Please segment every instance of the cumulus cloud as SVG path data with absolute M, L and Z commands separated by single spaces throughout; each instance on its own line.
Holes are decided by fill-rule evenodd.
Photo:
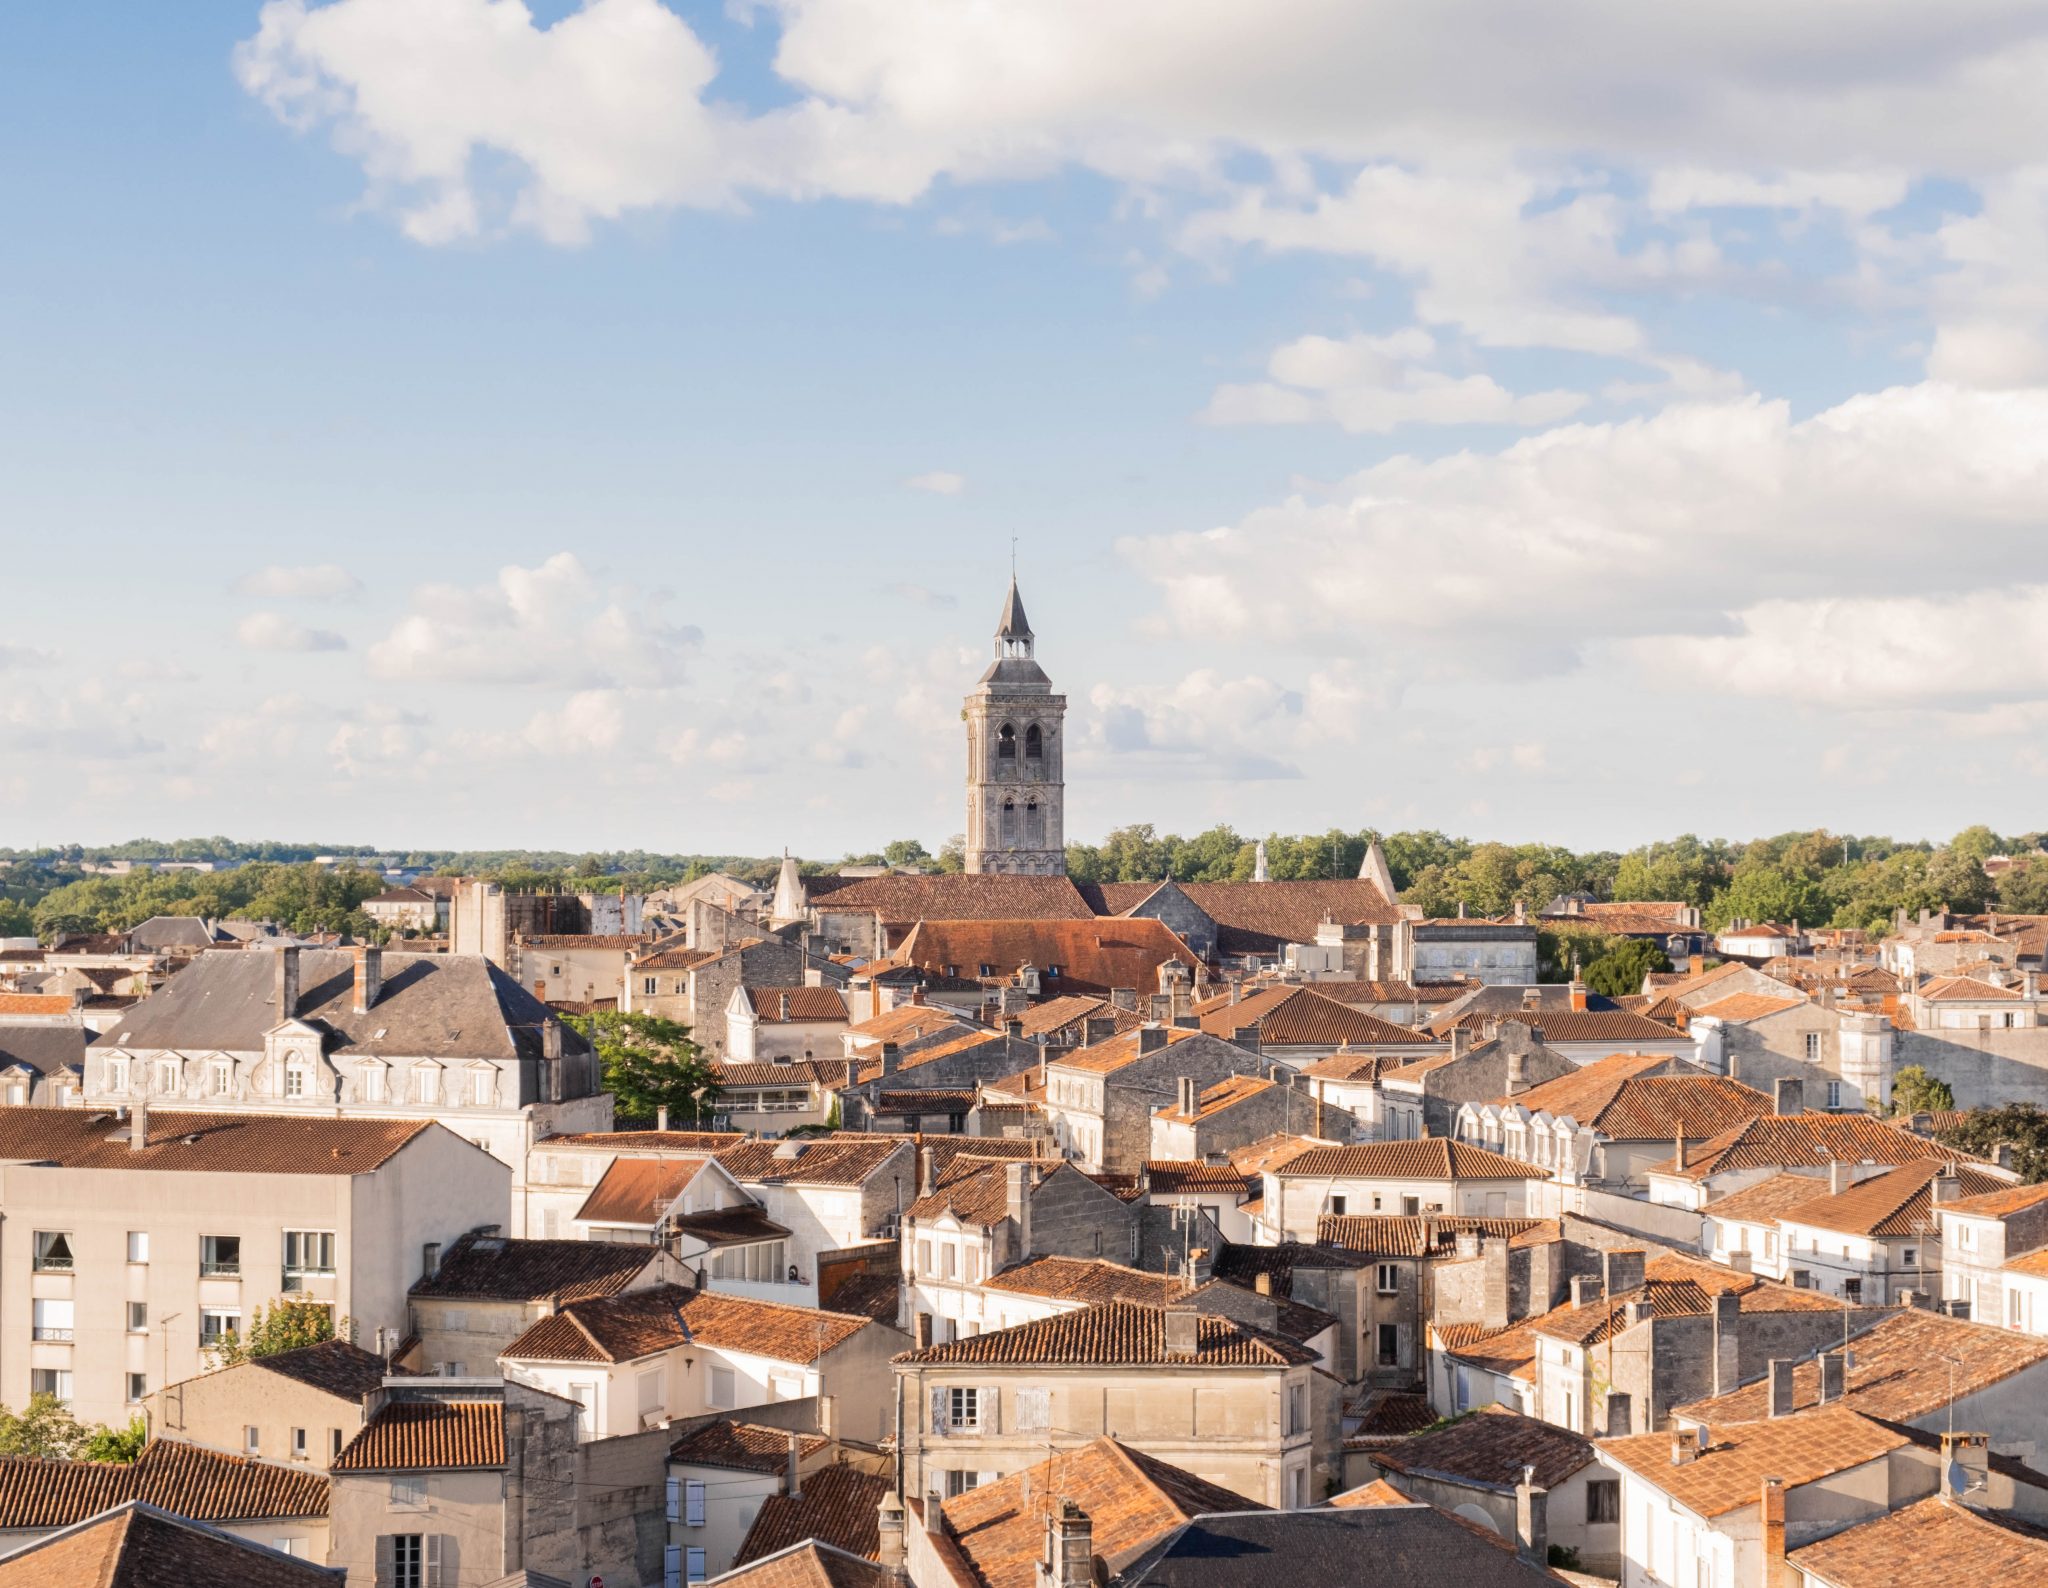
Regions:
M 1681 405 L 1629 423 L 1560 426 L 1491 453 L 1466 452 L 1434 460 L 1396 456 L 1319 495 L 1299 494 L 1216 530 L 1127 541 L 1130 564 L 1161 587 L 1166 630 L 1187 637 L 1348 654 L 1386 680 L 1568 672 L 1601 642 L 1739 636 L 1761 586 L 1789 603 L 1857 596 L 1964 597 L 1996 584 L 1992 570 L 2026 566 L 2048 506 L 2048 391 L 1988 393 L 1929 383 L 1860 397 L 1796 422 L 1786 404 L 1759 400 Z
M 536 713 L 527 724 L 522 735 L 532 748 L 549 751 L 596 752 L 613 750 L 620 744 L 626 729 L 625 701 L 620 691 L 613 689 L 596 689 L 577 692 L 556 709 Z
M 307 653 L 340 651 L 348 648 L 346 639 L 337 633 L 304 625 L 275 612 L 258 612 L 244 617 L 236 627 L 237 640 L 245 648 L 258 651 Z
M 959 473 L 935 471 L 912 476 L 905 480 L 905 485 L 912 490 L 943 496 L 953 496 L 961 494 L 966 485 L 965 477 Z
M 338 599 L 356 596 L 362 592 L 362 582 L 336 563 L 299 566 L 270 565 L 243 576 L 234 583 L 235 593 L 267 599 Z
M 414 591 L 411 611 L 366 652 L 371 673 L 384 679 L 581 688 L 672 685 L 681 679 L 686 659 L 702 639 L 698 629 L 668 622 L 602 591 L 575 554 L 561 551 L 536 567 L 505 566 L 492 583 L 471 588 L 432 583 Z

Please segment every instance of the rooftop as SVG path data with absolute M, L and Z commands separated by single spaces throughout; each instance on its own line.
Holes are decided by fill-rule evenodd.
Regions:
M 654 1227 L 711 1160 L 708 1155 L 670 1158 L 619 1157 L 613 1160 L 574 1216 L 581 1222 L 605 1226 Z
M 416 1281 L 409 1293 L 415 1297 L 448 1297 L 526 1302 L 552 1298 L 567 1301 L 612 1294 L 626 1287 L 660 1256 L 657 1250 L 647 1245 L 561 1239 L 520 1239 L 470 1232 L 458 1237 L 442 1254 L 435 1273 Z
M 1374 1463 L 1398 1473 L 1440 1477 L 1512 1493 L 1526 1468 L 1534 1468 L 1534 1483 L 1552 1489 L 1595 1458 L 1592 1442 L 1574 1432 L 1491 1405 L 1452 1422 L 1445 1428 L 1374 1448 Z
M 1016 1263 L 985 1280 L 982 1288 L 1094 1305 L 1115 1299 L 1162 1307 L 1184 1295 L 1187 1287 L 1171 1276 L 1146 1273 L 1105 1259 L 1037 1256 Z
M 17 1458 L 0 1458 L 0 1530 L 63 1528 L 128 1500 L 139 1500 L 199 1521 L 230 1522 L 277 1518 L 326 1517 L 329 1507 L 329 1484 L 324 1472 L 268 1463 L 166 1439 L 151 1440 L 133 1464 Z
M 1711 1519 L 1758 1504 L 1762 1481 L 1767 1477 L 1783 1478 L 1788 1490 L 1872 1462 L 1911 1443 L 1906 1436 L 1839 1403 L 1798 1415 L 1743 1422 L 1709 1422 L 1709 1446 L 1681 1464 L 1672 1463 L 1673 1434 L 1666 1431 L 1599 1441 L 1601 1454 L 1701 1517 Z
M 1679 1175 L 1697 1181 L 1722 1172 L 1763 1168 L 1824 1168 L 1833 1161 L 1898 1165 L 1931 1158 L 1960 1163 L 1979 1162 L 1968 1154 L 1916 1135 L 1891 1123 L 1864 1114 L 1764 1114 L 1688 1150 L 1683 1170 L 1668 1159 L 1650 1167 L 1650 1172 Z
M 743 1565 L 807 1541 L 818 1541 L 869 1561 L 879 1549 L 878 1510 L 881 1502 L 892 1490 L 892 1480 L 888 1474 L 865 1472 L 847 1464 L 824 1466 L 802 1477 L 800 1497 L 778 1491 L 763 1501 L 736 1556 L 736 1565 Z
M 1932 1212 L 1932 1183 L 1945 1166 L 1932 1160 L 1921 1160 L 1860 1180 L 1842 1192 L 1804 1202 L 1781 1216 L 1786 1222 L 1843 1233 L 1870 1236 L 1938 1236 L 1938 1227 Z M 1956 1170 L 1959 1190 L 1971 1197 L 2004 1189 L 2007 1183 L 1965 1165 Z
M 445 1128 L 429 1120 L 380 1120 L 151 1111 L 147 1128 L 148 1145 L 138 1150 L 130 1146 L 130 1124 L 106 1110 L 70 1108 L 14 1107 L 0 1109 L 0 1160 L 72 1168 L 305 1175 L 353 1175 L 373 1172 L 420 1134 Z
M 844 1025 L 849 1017 L 843 997 L 836 988 L 828 986 L 795 985 L 750 987 L 743 989 L 757 1020 L 772 1023 L 835 1023 Z
M 1250 1027 L 1259 1030 L 1262 1045 L 1335 1046 L 1346 1043 L 1355 1046 L 1428 1044 L 1428 1035 L 1392 1023 L 1359 1008 L 1324 995 L 1309 986 L 1281 986 L 1253 993 L 1233 1003 L 1226 998 L 1206 1004 L 1200 1018 L 1202 1029 L 1228 1040 L 1238 1031 Z
M 1736 1080 L 1707 1072 L 1684 1060 L 1663 1054 L 1616 1054 L 1496 1102 L 1558 1117 L 1569 1116 L 1615 1140 L 1669 1139 L 1681 1132 L 1689 1138 L 1712 1137 L 1771 1110 L 1773 1098 Z
M 714 1418 L 679 1438 L 670 1448 L 668 1460 L 682 1464 L 781 1474 L 786 1470 L 791 1430 L 740 1422 L 727 1418 Z M 797 1434 L 800 1458 L 814 1453 L 831 1442 L 821 1434 Z
M 722 1588 L 901 1588 L 902 1579 L 871 1562 L 815 1540 L 807 1540 L 774 1554 L 762 1557 L 712 1580 Z
M 1195 1110 L 1191 1114 L 1175 1109 L 1162 1111 L 1154 1117 L 1173 1123 L 1192 1123 L 1209 1117 L 1274 1089 L 1278 1082 L 1255 1075 L 1232 1075 L 1198 1093 Z
M 1127 1573 L 1128 1588 L 1269 1588 L 1280 1582 L 1295 1588 L 1380 1588 L 1505 1588 L 1508 1584 L 1556 1585 L 1564 1580 L 1548 1569 L 1519 1560 L 1512 1544 L 1481 1527 L 1424 1504 L 1364 1506 L 1250 1513 L 1240 1504 L 1232 1513 L 1209 1514 L 1190 1522 Z
M 7 1588 L 187 1588 L 200 1584 L 233 1584 L 235 1588 L 341 1588 L 343 1568 L 314 1565 L 214 1527 L 135 1499 L 23 1547 L 0 1560 L 0 1584 Z
M 904 1160 L 900 1168 L 907 1181 L 912 1174 L 905 1139 L 900 1136 L 846 1134 L 819 1139 L 786 1141 L 766 1140 L 747 1141 L 718 1153 L 718 1164 L 742 1184 L 857 1187 L 891 1165 L 891 1160 L 901 1152 Z
M 1442 1138 L 1314 1148 L 1269 1171 L 1285 1177 L 1428 1180 L 1547 1178 L 1547 1170 L 1486 1149 Z
M 1812 1581 L 1833 1588 L 1919 1588 L 1933 1574 L 1966 1576 L 1974 1588 L 2034 1588 L 2048 1579 L 2048 1534 L 2016 1518 L 2002 1517 L 1936 1495 L 1873 1519 L 1791 1552 L 1787 1559 Z
M 1070 1366 L 1287 1367 L 1315 1362 L 1317 1354 L 1293 1343 L 1222 1317 L 1199 1313 L 1195 1318 L 1195 1352 L 1173 1354 L 1166 1349 L 1166 1309 L 1114 1301 L 899 1355 L 896 1361 L 924 1365 L 964 1364 Z
M 1147 1029 L 1155 1033 L 1163 1032 L 1164 1040 L 1162 1047 L 1193 1039 L 1204 1034 L 1192 1029 L 1176 1027 L 1153 1027 L 1129 1030 L 1092 1045 L 1076 1049 L 1048 1062 L 1059 1067 L 1090 1073 L 1109 1073 L 1129 1065 L 1145 1055 L 1143 1047 Z
M 440 1400 L 401 1400 L 386 1403 L 334 1460 L 332 1470 L 339 1472 L 502 1468 L 504 1464 L 503 1401 L 493 1399 L 472 1401 Z
M 870 1318 L 667 1285 L 566 1304 L 559 1311 L 532 1324 L 501 1353 L 508 1358 L 539 1361 L 626 1362 L 686 1344 L 741 1351 L 786 1362 L 810 1363 L 872 1324 Z

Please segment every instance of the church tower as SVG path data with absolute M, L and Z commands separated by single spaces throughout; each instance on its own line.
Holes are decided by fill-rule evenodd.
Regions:
M 1064 837 L 1063 723 L 1066 704 L 1034 659 L 1034 641 L 1013 575 L 995 638 L 996 659 L 964 702 L 968 752 L 965 870 L 970 873 L 1065 875 Z

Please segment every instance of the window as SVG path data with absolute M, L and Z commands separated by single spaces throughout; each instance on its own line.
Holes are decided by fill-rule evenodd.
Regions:
M 1832 1109 L 1840 1108 L 1843 1104 L 1843 1084 L 1838 1081 L 1829 1081 L 1827 1085 L 1827 1108 Z
M 1017 751 L 1015 729 L 1009 724 L 1005 723 L 1000 727 L 998 735 L 997 754 L 999 760 L 1015 760 Z
M 283 1236 L 284 1287 L 287 1291 L 303 1288 L 298 1281 L 307 1275 L 332 1275 L 335 1271 L 335 1238 L 332 1232 L 287 1230 Z
M 422 1277 L 431 1277 L 437 1272 L 441 1246 L 440 1242 L 426 1242 L 422 1248 Z
M 954 1387 L 941 1392 L 946 1396 L 946 1420 L 949 1430 L 977 1431 L 980 1427 L 980 1393 L 979 1389 Z
M 200 1314 L 200 1334 L 202 1347 L 216 1346 L 222 1337 L 239 1333 L 241 1315 L 239 1310 L 204 1308 Z
M 1822 1056 L 1822 1045 L 1821 1032 L 1807 1032 L 1804 1037 L 1805 1057 L 1809 1062 L 1818 1062 Z
M 32 1303 L 33 1319 L 32 1337 L 38 1341 L 68 1342 L 73 1339 L 74 1303 L 69 1299 L 51 1299 L 37 1298 Z
M 1307 1473 L 1305 1469 L 1297 1468 L 1289 1473 L 1290 1507 L 1296 1509 L 1306 1508 L 1307 1502 Z
M 1563 1425 L 1568 1431 L 1579 1432 L 1576 1415 L 1576 1402 L 1575 1393 L 1570 1389 L 1565 1389 L 1563 1396 Z
M 289 1098 L 299 1098 L 307 1095 L 307 1072 L 305 1066 L 301 1063 L 295 1061 L 287 1064 L 284 1074 L 284 1095 Z
M 1398 1326 L 1390 1324 L 1379 1324 L 1377 1328 L 1376 1351 L 1377 1366 L 1398 1366 Z
M 440 1073 L 438 1067 L 430 1064 L 417 1066 L 412 1070 L 414 1103 L 429 1105 L 438 1104 L 440 1092 Z
M 932 1248 L 929 1240 L 921 1239 L 917 1242 L 917 1270 L 927 1276 L 933 1274 L 932 1257 Z
M 302 1537 L 281 1536 L 271 1541 L 271 1547 L 282 1554 L 302 1559 L 310 1559 L 308 1540 Z
M 1862 1283 L 1860 1278 L 1848 1278 L 1843 1281 L 1843 1293 L 1845 1300 L 1853 1302 L 1860 1302 L 1862 1298 Z
M 957 1258 L 956 1247 L 949 1241 L 942 1248 L 943 1277 L 950 1279 L 956 1277 L 956 1268 Z
M 294 1459 L 305 1460 L 308 1455 L 308 1443 L 307 1430 L 303 1428 L 291 1428 L 290 1433 L 291 1454 Z
M 1021 1387 L 1015 1393 L 1016 1430 L 1022 1432 L 1050 1430 L 1051 1424 L 1050 1391 L 1044 1387 Z
M 1340 1195 L 1330 1196 L 1330 1213 L 1335 1216 L 1342 1216 L 1346 1213 L 1347 1205 L 1347 1197 Z
M 231 1061 L 214 1061 L 209 1066 L 209 1091 L 212 1096 L 219 1097 L 230 1095 L 233 1091 L 234 1079 L 234 1068 Z
M 1594 1479 L 1587 1482 L 1586 1489 L 1586 1520 L 1588 1524 L 1617 1524 L 1620 1520 L 1620 1487 L 1618 1479 Z
M 142 1301 L 130 1301 L 126 1304 L 127 1312 L 127 1330 L 131 1333 L 145 1333 L 148 1326 L 147 1303 Z
M 385 1067 L 379 1063 L 363 1066 L 361 1073 L 364 1100 L 373 1103 L 381 1103 L 387 1101 Z
M 1402 1196 L 1402 1214 L 1406 1217 L 1413 1217 L 1420 1214 L 1420 1198 L 1413 1196 Z
M 492 1104 L 495 1087 L 495 1071 L 490 1069 L 475 1069 L 470 1074 L 470 1101 L 473 1106 L 484 1107 Z
M 108 1089 L 117 1092 L 127 1092 L 130 1088 L 130 1061 L 125 1057 L 110 1057 L 107 1063 L 106 1072 Z
M 427 1499 L 426 1481 L 423 1476 L 407 1475 L 394 1478 L 390 1483 L 389 1509 L 416 1509 L 425 1507 Z
M 181 1087 L 180 1064 L 175 1060 L 162 1060 L 157 1063 L 155 1071 L 156 1077 L 156 1090 L 159 1095 L 168 1096 L 175 1094 Z
M 128 1372 L 126 1376 L 126 1403 L 131 1404 L 138 1404 L 146 1398 L 147 1390 L 146 1374 L 139 1372 Z
M 1610 1393 L 1607 1398 L 1608 1437 L 1620 1437 L 1632 1434 L 1632 1401 L 1630 1395 Z
M 1292 1436 L 1305 1432 L 1307 1425 L 1307 1384 L 1292 1384 L 1287 1387 L 1285 1435 Z
M 1901 1254 L 1901 1263 L 1906 1266 L 1917 1266 L 1917 1248 L 1903 1248 Z
M 1033 724 L 1028 727 L 1025 738 L 1025 754 L 1027 759 L 1041 759 L 1043 754 L 1043 740 L 1039 725 Z
M 71 1272 L 75 1267 L 69 1233 L 36 1231 L 34 1235 L 34 1269 L 40 1272 Z
M 239 1277 L 241 1272 L 240 1236 L 210 1236 L 202 1236 L 201 1276 L 228 1277 Z
M 338 1460 L 343 1447 L 343 1432 L 340 1428 L 330 1429 L 330 1460 Z
M 1396 1295 L 1399 1290 L 1399 1266 L 1391 1263 L 1380 1263 L 1376 1269 L 1376 1293 L 1383 1295 Z
M 31 1395 L 48 1395 L 68 1405 L 73 1395 L 73 1373 L 66 1369 L 33 1368 L 31 1372 Z
M 656 995 L 657 979 L 651 976 L 643 978 L 643 995 L 652 997 Z
M 417 1534 L 387 1535 L 379 1544 L 389 1543 L 390 1571 L 385 1573 L 380 1560 L 376 1578 L 380 1588 L 388 1582 L 392 1588 L 427 1588 L 425 1536 Z
M 256 1454 L 260 1452 L 260 1428 L 255 1425 L 245 1425 L 244 1436 L 244 1451 L 248 1454 Z
M 706 1525 L 706 1482 L 693 1479 L 684 1481 L 682 1500 L 682 1521 L 684 1526 L 701 1528 Z

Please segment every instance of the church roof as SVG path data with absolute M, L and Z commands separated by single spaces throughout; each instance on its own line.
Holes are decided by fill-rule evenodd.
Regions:
M 1009 584 L 1007 595 L 996 634 L 998 639 L 1029 639 L 1033 637 L 1028 622 L 1014 575 Z

